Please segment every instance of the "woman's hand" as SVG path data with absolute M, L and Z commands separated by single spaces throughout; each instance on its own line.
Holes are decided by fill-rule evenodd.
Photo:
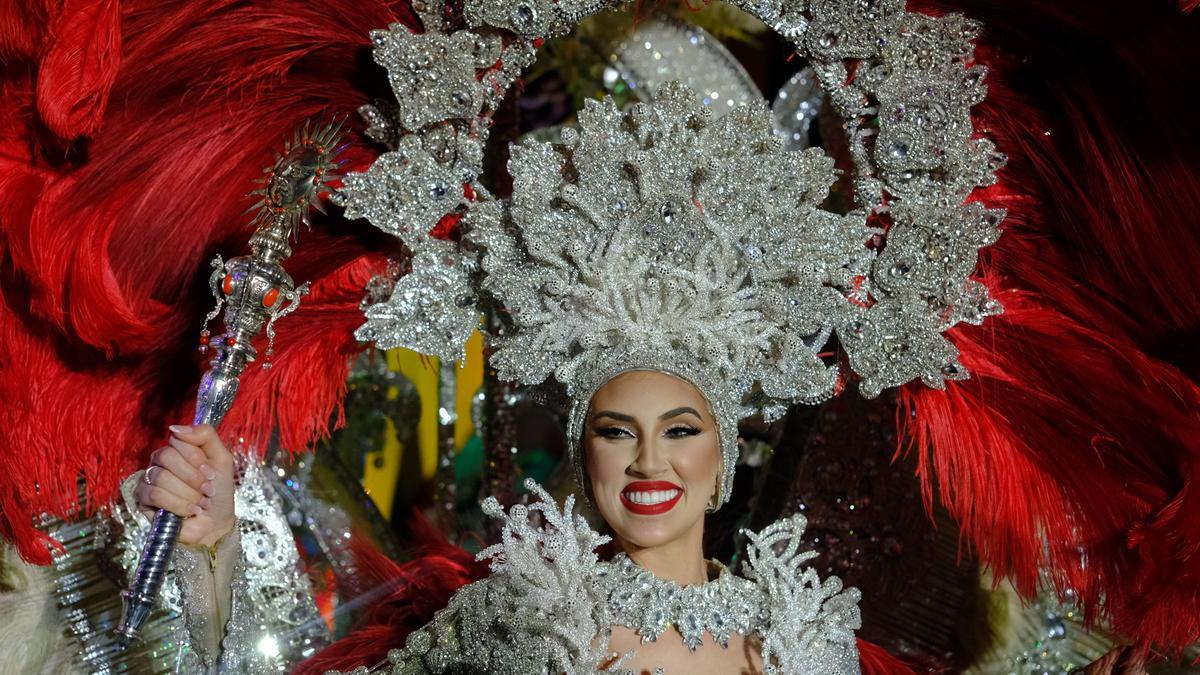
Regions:
M 236 522 L 234 511 L 234 459 L 211 426 L 206 424 L 195 427 L 172 425 L 169 444 L 151 454 L 151 465 L 146 471 L 135 492 L 136 501 L 150 519 L 160 507 L 184 518 L 179 538 L 180 543 L 191 546 L 212 546 L 233 528 Z

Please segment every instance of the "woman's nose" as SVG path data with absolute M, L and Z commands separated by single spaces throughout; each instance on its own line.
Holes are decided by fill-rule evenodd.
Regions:
M 630 467 L 631 471 L 637 475 L 645 477 L 651 477 L 665 472 L 668 468 L 665 454 L 655 437 L 641 439 L 638 444 L 638 453 Z

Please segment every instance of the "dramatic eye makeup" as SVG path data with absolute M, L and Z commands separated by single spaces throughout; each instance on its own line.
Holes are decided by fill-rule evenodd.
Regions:
M 629 425 L 637 424 L 633 416 L 609 410 L 594 413 L 591 422 L 592 433 L 599 437 L 609 439 L 636 438 L 636 434 Z M 703 433 L 703 429 L 696 422 L 702 422 L 704 418 L 693 407 L 686 406 L 667 411 L 658 417 L 661 422 L 679 418 L 662 431 L 662 436 L 669 439 L 678 439 L 691 437 Z M 624 425 L 612 423 L 621 421 Z M 687 419 L 694 418 L 695 422 Z
M 703 431 L 695 426 L 685 424 L 675 424 L 665 430 L 663 435 L 669 438 L 685 438 L 699 435 Z
M 593 433 L 597 436 L 609 439 L 634 438 L 633 432 L 625 427 L 615 426 L 593 426 Z
M 627 414 L 606 410 L 597 412 L 592 416 L 590 424 L 592 432 L 596 436 L 607 439 L 614 439 L 635 438 L 636 436 L 632 428 L 636 421 L 634 417 Z

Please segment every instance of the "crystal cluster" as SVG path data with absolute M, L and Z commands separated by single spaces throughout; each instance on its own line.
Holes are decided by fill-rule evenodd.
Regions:
M 609 611 L 641 636 L 644 642 L 656 641 L 672 626 L 682 635 L 684 645 L 693 650 L 703 644 L 703 635 L 706 631 L 718 645 L 727 646 L 733 634 L 747 635 L 764 622 L 761 614 L 762 596 L 754 583 L 721 567 L 715 580 L 699 585 L 682 587 L 660 578 L 641 568 L 624 554 L 619 554 L 609 565 L 599 570 L 600 584 L 607 594 Z

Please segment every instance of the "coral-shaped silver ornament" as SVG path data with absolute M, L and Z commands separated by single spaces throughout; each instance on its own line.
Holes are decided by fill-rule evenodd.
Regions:
M 807 520 L 799 514 L 772 524 L 759 533 L 742 530 L 749 541 L 743 572 L 764 594 L 762 621 L 771 629 L 764 632 L 761 650 L 762 659 L 768 673 L 858 672 L 858 656 L 854 631 L 861 627 L 861 617 L 857 604 L 862 594 L 855 588 L 844 589 L 840 578 L 833 576 L 822 579 L 806 563 L 817 556 L 817 552 L 801 549 Z
M 599 561 L 595 549 L 610 539 L 593 531 L 582 516 L 574 513 L 572 497 L 568 497 L 561 510 L 551 496 L 537 484 L 527 480 L 526 486 L 538 500 L 528 506 L 515 504 L 506 515 L 494 497 L 483 502 L 484 513 L 504 521 L 501 542 L 478 553 L 478 559 L 491 559 L 492 576 L 458 592 L 425 635 L 410 639 L 406 649 L 395 655 L 393 673 L 424 672 L 405 668 L 404 660 L 421 659 L 435 673 L 456 672 L 464 665 L 487 664 L 488 672 L 506 675 L 546 672 L 586 675 L 617 671 L 623 658 L 609 664 L 606 606 L 594 578 Z M 531 524 L 529 516 L 535 512 L 541 516 L 542 525 Z
M 745 532 L 750 544 L 743 577 L 714 561 L 708 563 L 710 581 L 686 586 L 653 575 L 622 554 L 610 562 L 600 561 L 595 550 L 609 539 L 595 532 L 581 516 L 573 513 L 574 498 L 568 496 L 561 509 L 544 489 L 528 479 L 525 483 L 535 500 L 529 505 L 515 505 L 506 514 L 493 497 L 484 502 L 485 513 L 503 521 L 501 542 L 480 552 L 479 559 L 491 559 L 492 576 L 462 588 L 433 622 L 410 634 L 405 648 L 392 650 L 385 670 L 393 675 L 459 672 L 462 667 L 486 663 L 490 674 L 511 675 L 546 673 L 634 675 L 622 667 L 635 653 L 613 654 L 608 649 L 612 625 L 634 628 L 646 642 L 679 639 L 692 650 L 702 646 L 706 632 L 716 644 L 727 647 L 733 635 L 756 636 L 762 642 L 762 659 L 770 673 L 854 674 L 859 668 L 854 632 L 860 625 L 857 589 L 844 589 L 836 576 L 822 580 L 805 563 L 816 554 L 800 552 L 806 522 L 799 516 L 772 524 L 759 533 Z

